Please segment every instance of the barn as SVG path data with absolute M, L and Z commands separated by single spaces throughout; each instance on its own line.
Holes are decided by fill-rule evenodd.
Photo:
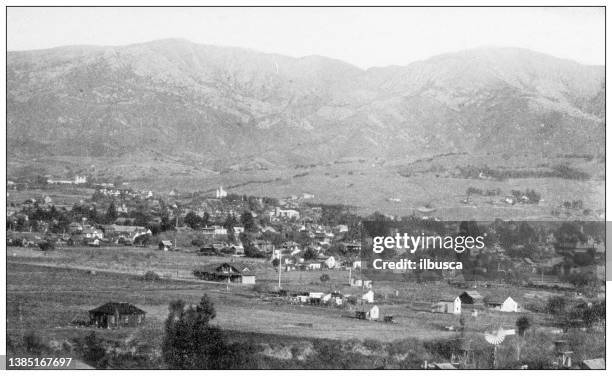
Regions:
M 144 323 L 146 312 L 135 306 L 129 303 L 123 302 L 109 302 L 105 304 L 89 311 L 90 325 L 94 325 L 101 328 L 126 327 L 131 327 L 138 326 Z

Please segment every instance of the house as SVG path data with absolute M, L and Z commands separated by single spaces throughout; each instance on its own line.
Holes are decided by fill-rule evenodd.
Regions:
M 363 310 L 357 311 L 355 312 L 356 316 L 356 318 L 363 320 L 378 320 L 380 312 L 379 311 L 379 307 L 375 305 L 366 305 Z
M 320 270 L 321 268 L 321 263 L 317 262 L 311 262 L 306 265 L 306 268 L 309 270 Z
M 193 273 L 197 278 L 211 281 L 230 282 L 245 284 L 255 284 L 255 275 L 251 272 L 249 267 L 243 264 L 225 263 L 215 264 L 201 266 L 195 269 Z
M 343 224 L 339 224 L 333 229 L 339 234 L 348 232 L 348 226 Z
M 214 234 L 215 236 L 220 235 L 227 235 L 227 229 L 221 226 L 213 226 L 214 230 Z
M 172 242 L 169 240 L 161 240 L 158 245 L 159 250 L 168 251 L 172 250 L 173 248 Z
M 461 300 L 458 296 L 453 299 L 444 299 L 437 302 L 432 305 L 432 312 L 441 313 L 461 314 Z
M 220 185 L 220 187 L 216 189 L 216 194 L 215 194 L 217 199 L 223 198 L 227 197 L 227 191 L 225 191 Z
M 583 360 L 580 364 L 580 368 L 584 370 L 602 370 L 606 369 L 605 363 L 605 359 L 603 358 L 594 358 L 596 359 L 591 359 Z
M 371 290 L 366 293 L 362 295 L 361 299 L 367 302 L 368 303 L 373 303 L 374 301 L 374 292 Z
M 324 295 L 321 299 L 322 303 L 327 303 L 337 305 L 342 305 L 343 303 L 343 298 L 344 298 L 342 294 L 338 292 L 334 292 Z
M 355 269 L 361 269 L 362 265 L 362 264 L 361 260 L 356 260 L 352 262 L 352 268 Z
M 69 224 L 69 233 L 73 234 L 76 233 L 81 233 L 83 230 L 83 226 L 77 222 L 73 222 Z
M 85 226 L 82 231 L 82 233 L 86 239 L 90 240 L 97 239 L 101 239 L 105 236 L 102 230 L 95 228 L 92 226 Z
M 519 312 L 519 306 L 517 302 L 513 298 L 509 296 L 505 298 L 498 296 L 487 296 L 484 300 L 485 305 L 490 308 L 498 310 L 504 312 Z
M 473 290 L 469 291 L 464 291 L 459 297 L 463 305 L 464 304 L 474 305 L 477 304 L 483 304 L 483 297 L 477 291 Z
M 328 258 L 323 262 L 328 269 L 331 269 L 335 267 L 336 265 L 335 257 L 331 256 Z
M 101 328 L 124 327 L 128 326 L 130 327 L 142 325 L 144 323 L 146 312 L 129 303 L 121 302 L 109 302 L 105 304 L 89 311 L 90 325 L 94 325 Z
M 299 219 L 300 215 L 299 211 L 292 209 L 281 209 L 280 207 L 276 207 L 274 212 L 270 213 L 272 214 L 270 215 L 278 218 L 295 219 Z

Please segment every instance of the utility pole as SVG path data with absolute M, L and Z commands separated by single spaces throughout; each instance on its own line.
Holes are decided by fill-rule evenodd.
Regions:
M 279 249 L 279 261 L 278 266 L 279 270 L 278 283 L 279 291 L 281 287 L 281 280 L 282 262 L 282 253 Z

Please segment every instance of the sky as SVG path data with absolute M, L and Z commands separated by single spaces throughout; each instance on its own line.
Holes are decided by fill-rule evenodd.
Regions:
M 362 68 L 393 65 L 403 65 L 443 53 L 488 46 L 505 47 L 521 47 L 588 64 L 603 65 L 605 60 L 605 17 L 604 8 L 257 8 L 22 8 L 8 7 L 7 12 L 7 50 L 41 49 L 69 45 L 123 45 L 167 38 L 183 38 L 197 43 L 228 46 L 235 46 L 296 57 L 318 55 L 339 59 Z

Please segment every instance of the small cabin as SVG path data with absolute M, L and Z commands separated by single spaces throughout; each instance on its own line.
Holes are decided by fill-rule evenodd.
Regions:
M 173 246 L 172 247 L 172 242 L 168 240 L 163 240 L 159 242 L 158 246 L 159 250 L 165 251 L 169 251 L 172 250 Z
M 366 306 L 364 310 L 360 311 L 356 311 L 356 318 L 363 320 L 378 320 L 380 316 L 380 314 L 378 306 L 374 305 L 370 306 Z
M 135 306 L 129 303 L 121 302 L 109 302 L 105 304 L 89 311 L 90 325 L 102 328 L 133 327 L 141 325 L 144 323 L 146 312 Z

